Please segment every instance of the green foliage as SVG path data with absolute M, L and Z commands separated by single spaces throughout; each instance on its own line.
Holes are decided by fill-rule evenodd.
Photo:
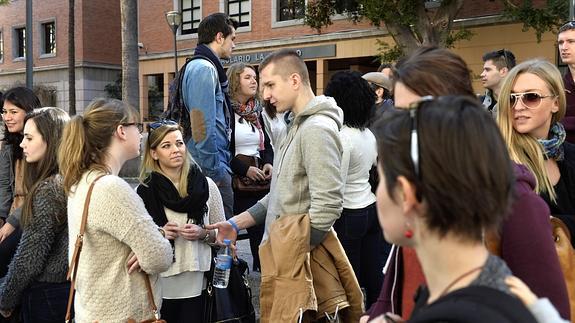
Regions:
M 505 7 L 503 13 L 503 17 L 513 20 L 523 22 L 523 31 L 528 31 L 531 27 L 535 32 L 537 40 L 540 43 L 542 34 L 546 32 L 556 32 L 563 22 L 568 19 L 569 6 L 568 1 L 562 0 L 547 0 L 546 5 L 540 8 L 535 8 L 533 5 L 532 0 L 523 0 L 520 5 L 516 5 L 508 0 L 502 0 Z
M 0 6 L 3 5 L 8 5 L 10 2 L 10 0 L 0 0 Z
M 121 74 L 119 74 L 115 82 L 105 85 L 104 89 L 106 93 L 108 98 L 112 98 L 121 100 L 122 98 L 122 79 Z
M 391 45 L 388 43 L 377 38 L 376 42 L 378 46 L 378 50 L 380 54 L 377 55 L 378 59 L 381 64 L 389 63 L 393 63 L 397 61 L 400 57 L 404 56 L 404 52 L 403 48 L 396 44 Z
M 446 48 L 451 48 L 455 47 L 455 43 L 460 40 L 469 40 L 476 34 L 470 30 L 464 27 L 456 31 L 451 31 L 446 40 L 445 43 Z

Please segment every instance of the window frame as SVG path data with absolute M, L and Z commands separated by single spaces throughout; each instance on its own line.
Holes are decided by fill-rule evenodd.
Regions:
M 271 21 L 271 29 L 293 26 L 304 25 L 304 19 L 302 18 L 289 20 L 279 21 L 279 0 L 272 0 L 271 13 L 272 20 Z M 346 14 L 336 14 L 330 17 L 332 21 L 339 20 L 347 19 Z M 306 6 L 310 0 L 304 0 L 304 6 Z
M 13 61 L 21 61 L 25 60 L 26 56 L 26 29 L 25 25 L 18 25 L 12 27 L 12 51 Z M 19 55 L 20 47 L 20 37 L 22 41 L 22 49 L 23 55 L 21 56 Z M 22 30 L 22 36 L 21 38 L 18 31 Z
M 195 31 L 192 27 L 192 32 L 188 33 L 183 33 L 184 18 L 183 1 L 187 0 L 174 0 L 174 10 L 177 11 L 181 14 L 182 20 L 181 26 L 178 28 L 177 39 L 186 39 L 197 38 L 197 28 Z M 193 17 L 194 10 L 199 10 L 199 17 L 198 24 L 202 20 L 203 16 L 202 15 L 203 4 L 202 0 L 199 0 L 199 7 L 193 7 L 194 0 L 189 0 L 191 3 L 191 9 L 186 9 L 186 11 L 190 10 L 192 19 L 190 23 L 191 23 L 193 27 L 194 19 L 194 15 Z
M 55 19 L 44 20 L 39 22 L 40 45 L 40 58 L 44 58 L 55 57 L 57 54 L 57 25 Z M 53 38 L 54 45 L 53 48 L 53 52 L 46 52 L 46 32 L 45 25 L 52 24 L 54 29 Z
M 239 4 L 239 9 L 241 10 L 242 7 L 241 4 L 243 2 L 247 2 L 248 8 L 249 8 L 247 11 L 249 14 L 248 26 L 239 26 L 236 30 L 236 32 L 249 32 L 252 30 L 253 12 L 252 0 L 233 0 L 231 1 L 238 2 Z M 220 0 L 220 4 L 219 8 L 220 12 L 224 12 L 229 15 L 229 2 L 230 0 Z M 231 16 L 229 17 L 235 19 L 239 22 L 239 21 L 235 16 Z M 240 10 L 239 14 L 240 18 L 242 14 Z
M 4 62 L 5 53 L 4 50 L 4 31 L 1 27 L 0 30 L 0 64 Z

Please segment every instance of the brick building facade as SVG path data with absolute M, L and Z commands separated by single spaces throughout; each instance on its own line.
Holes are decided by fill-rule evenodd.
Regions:
M 77 111 L 81 112 L 92 98 L 105 95 L 104 86 L 113 83 L 120 75 L 121 67 L 120 3 L 116 0 L 75 0 L 75 35 L 76 101 Z M 41 84 L 55 92 L 55 106 L 68 109 L 68 0 L 35 0 L 33 7 L 33 45 L 34 85 Z M 5 6 L 0 6 L 0 91 L 19 83 L 25 84 L 25 50 L 21 33 L 26 24 L 26 0 L 14 0 Z

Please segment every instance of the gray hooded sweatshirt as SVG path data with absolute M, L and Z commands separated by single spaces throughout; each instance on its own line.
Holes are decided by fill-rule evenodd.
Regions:
M 262 241 L 267 240 L 269 227 L 279 216 L 288 215 L 309 214 L 311 225 L 311 244 L 316 245 L 320 243 L 333 224 L 340 216 L 343 206 L 342 188 L 344 183 L 340 169 L 343 149 L 340 139 L 339 132 L 343 123 L 343 113 L 332 97 L 317 96 L 308 103 L 301 113 L 296 116 L 288 126 L 286 136 L 275 153 L 270 193 L 248 210 L 258 224 L 265 222 L 265 233 Z

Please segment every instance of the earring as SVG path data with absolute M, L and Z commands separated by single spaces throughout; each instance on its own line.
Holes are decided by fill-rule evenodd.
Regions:
M 411 239 L 412 238 L 414 233 L 412 232 L 414 231 L 410 228 L 410 224 L 407 222 L 405 223 L 406 229 L 404 232 L 404 236 L 409 239 Z
M 404 232 L 404 236 L 409 239 L 411 239 L 413 236 L 413 231 L 409 229 L 408 229 Z

